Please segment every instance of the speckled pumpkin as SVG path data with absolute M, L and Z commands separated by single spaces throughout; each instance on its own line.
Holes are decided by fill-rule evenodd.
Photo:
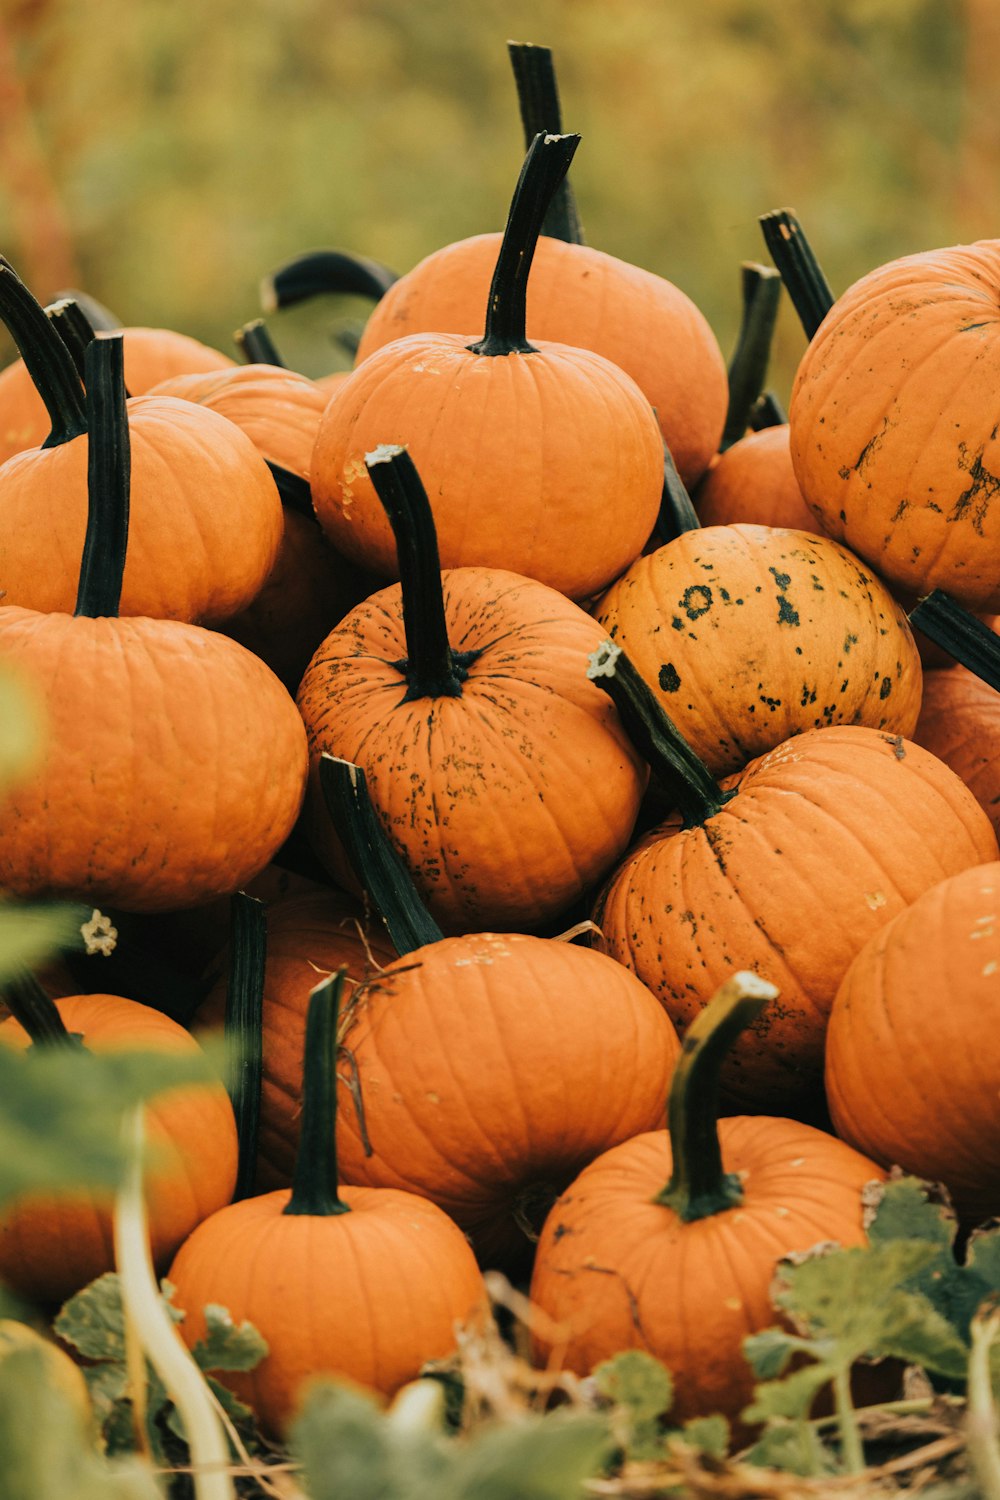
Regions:
M 906 617 L 877 579 L 842 546 L 814 534 L 735 524 L 689 532 L 637 561 L 603 597 L 597 615 L 613 640 L 625 650 L 689 745 L 717 775 L 732 771 L 802 730 L 839 723 L 860 723 L 890 733 L 912 734 L 919 713 L 921 677 L 918 655 Z
M 915 740 L 945 762 L 969 788 L 986 813 L 1000 838 L 1000 695 L 980 678 L 957 664 L 949 669 L 925 673 L 925 688 L 921 712 L 914 735 Z
M 842 1137 L 886 1165 L 896 1164 L 925 1179 L 945 1182 L 962 1216 L 973 1224 L 1000 1213 L 1000 1131 L 997 1124 L 1000 1089 L 1000 863 L 993 862 L 955 874 L 924 894 L 865 945 L 844 977 L 831 1011 L 826 1058 L 826 1085 L 833 1121 Z
M 970 608 L 1000 609 L 1000 447 L 995 398 L 1000 372 L 997 307 L 1000 300 L 1000 240 L 915 254 L 883 265 L 853 285 L 832 307 L 807 348 L 797 374 L 790 405 L 791 454 L 802 491 L 826 532 L 847 544 L 886 580 L 919 596 L 939 587 Z

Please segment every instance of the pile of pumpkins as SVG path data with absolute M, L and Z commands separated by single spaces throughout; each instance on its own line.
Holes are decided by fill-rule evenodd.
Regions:
M 999 242 L 911 256 L 869 274 L 818 316 L 795 385 L 788 424 L 723 357 L 703 315 L 673 285 L 582 244 L 565 174 L 579 138 L 559 133 L 553 105 L 533 129 L 506 230 L 446 246 L 400 278 L 372 276 L 379 296 L 349 375 L 317 383 L 264 358 L 244 365 L 174 332 L 116 328 L 84 297 L 43 310 L 6 261 L 0 267 L 0 311 L 24 357 L 0 375 L 0 662 L 31 686 L 48 721 L 43 759 L 6 796 L 0 828 L 0 887 L 13 898 L 64 896 L 165 924 L 176 954 L 222 912 L 207 949 L 218 963 L 232 892 L 276 889 L 272 862 L 293 837 L 308 840 L 316 870 L 268 907 L 259 1130 L 248 1165 L 224 1086 L 175 1091 L 151 1109 L 160 1149 L 147 1185 L 154 1256 L 197 1340 L 207 1302 L 252 1320 L 271 1348 L 256 1372 L 225 1376 L 279 1437 L 311 1375 L 338 1372 L 388 1394 L 455 1347 L 456 1326 L 486 1315 L 481 1267 L 530 1280 L 537 1359 L 584 1373 L 625 1346 L 650 1349 L 674 1371 L 678 1415 L 741 1411 L 752 1388 L 740 1341 L 775 1318 L 767 1293 L 777 1259 L 823 1241 L 863 1244 L 861 1188 L 895 1165 L 945 1184 L 966 1223 L 1000 1212 L 996 1031 L 1000 1010 L 1000 698 L 959 665 L 923 667 L 905 609 L 934 588 L 981 615 L 1000 609 Z M 11 986 L 5 1044 L 189 1047 L 225 1014 L 224 978 L 185 1029 L 133 995 L 69 994 L 56 965 L 42 985 Z M 45 1307 L 113 1265 L 108 1209 L 80 1196 L 19 1202 L 0 1222 L 0 1279 Z M 306 261 L 270 287 L 278 303 L 311 284 Z M 770 271 L 752 282 L 762 307 L 779 285 Z M 521 48 L 515 64 L 545 67 L 544 49 Z

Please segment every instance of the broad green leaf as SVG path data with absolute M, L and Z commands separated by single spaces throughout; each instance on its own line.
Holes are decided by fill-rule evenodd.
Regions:
M 833 1368 L 820 1361 L 803 1366 L 780 1379 L 761 1382 L 756 1386 L 752 1402 L 741 1414 L 741 1420 L 750 1425 L 778 1419 L 786 1421 L 801 1421 L 806 1419 L 820 1390 L 830 1382 L 834 1373 Z
M 450 1455 L 441 1441 L 426 1434 L 395 1431 L 371 1398 L 352 1388 L 322 1380 L 311 1387 L 290 1434 L 291 1455 L 302 1465 L 302 1485 L 311 1500 L 411 1500 L 421 1497 L 451 1500 L 454 1492 L 447 1481 Z
M 834 1471 L 835 1467 L 831 1453 L 823 1447 L 813 1429 L 806 1423 L 773 1425 L 765 1431 L 747 1454 L 748 1462 L 757 1467 L 770 1468 L 803 1476 L 812 1476 Z
M 69 1299 L 60 1310 L 54 1322 L 54 1329 L 60 1339 L 69 1344 L 90 1361 L 123 1361 L 125 1356 L 124 1331 L 124 1316 L 117 1273 L 109 1272 L 99 1277 Z
M 730 1436 L 730 1425 L 726 1418 L 720 1415 L 706 1416 L 687 1420 L 681 1429 L 681 1436 L 686 1443 L 707 1455 L 720 1460 L 724 1458 L 729 1450 Z
M 667 1369 L 658 1359 L 642 1350 L 624 1351 L 597 1366 L 593 1372 L 593 1380 L 600 1395 L 613 1404 L 612 1426 L 617 1443 L 622 1447 L 628 1460 L 641 1461 L 654 1459 L 662 1455 L 664 1438 L 663 1416 L 673 1401 L 673 1382 Z
M 256 1367 L 268 1352 L 267 1342 L 249 1321 L 236 1326 L 227 1309 L 209 1303 L 204 1310 L 208 1337 L 197 1342 L 191 1352 L 202 1371 L 248 1371 Z
M 449 1490 L 457 1500 L 578 1500 L 585 1481 L 598 1473 L 615 1448 L 607 1420 L 595 1414 L 557 1411 L 543 1417 L 529 1417 L 519 1424 L 490 1429 L 474 1436 L 459 1449 Z
M 759 1380 L 775 1379 L 784 1373 L 796 1352 L 810 1352 L 812 1346 L 808 1340 L 778 1327 L 771 1327 L 750 1335 L 743 1340 L 743 1352 Z

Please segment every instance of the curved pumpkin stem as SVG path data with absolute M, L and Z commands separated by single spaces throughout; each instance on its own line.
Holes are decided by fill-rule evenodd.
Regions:
M 56 293 L 52 303 L 72 301 L 80 308 L 92 330 L 100 332 L 113 332 L 122 328 L 121 320 L 103 304 L 88 293 L 75 289 L 66 289 Z
M 381 916 L 398 955 L 403 956 L 425 945 L 439 941 L 444 935 L 428 912 L 414 884 L 407 865 L 387 835 L 370 798 L 363 768 L 352 763 L 323 753 L 319 766 L 320 784 L 326 806 L 338 837 L 343 845 L 353 872 Z
M 688 745 L 622 648 L 608 640 L 589 657 L 588 677 L 612 698 L 629 738 L 681 811 L 685 827 L 701 826 L 737 794 L 734 788 L 724 792 L 709 769 Z
M 396 542 L 407 653 L 406 661 L 397 664 L 409 683 L 402 702 L 427 697 L 460 696 L 469 665 L 480 655 L 480 651 L 453 652 L 448 639 L 437 536 L 430 503 L 409 452 L 399 445 L 384 444 L 365 456 L 365 463 L 373 485 L 390 522 Z
M 55 1003 L 42 988 L 33 974 L 25 970 L 7 981 L 4 987 L 4 998 L 11 1013 L 31 1039 L 32 1045 L 81 1045 L 81 1036 L 69 1032 Z
M 735 1040 L 759 1014 L 766 1003 L 778 995 L 776 987 L 749 971 L 740 971 L 724 983 L 685 1034 L 668 1101 L 668 1122 L 673 1162 L 672 1178 L 653 1201 L 671 1208 L 684 1223 L 707 1217 L 738 1205 L 744 1197 L 739 1176 L 724 1171 L 718 1134 L 718 1104 L 720 1069 Z
M 345 970 L 341 969 L 311 991 L 306 1021 L 301 1128 L 291 1196 L 283 1211 L 287 1216 L 331 1216 L 350 1212 L 349 1206 L 340 1199 L 336 1146 L 337 1079 L 336 1065 L 339 1010 Z
M 750 422 L 750 414 L 764 387 L 782 287 L 781 275 L 775 269 L 746 261 L 741 268 L 742 320 L 735 350 L 728 369 L 729 403 L 719 451 L 724 451 L 743 436 Z
M 545 46 L 507 41 L 508 51 L 517 89 L 525 147 L 529 148 L 536 134 L 563 134 L 559 96 L 552 51 Z M 542 224 L 541 233 L 568 243 L 581 245 L 585 242 L 574 193 L 568 179 L 564 178 L 555 192 Z
M 539 133 L 535 137 L 524 161 L 512 200 L 506 227 L 491 285 L 484 338 L 467 348 L 476 355 L 493 356 L 537 352 L 526 340 L 526 300 L 527 280 L 544 218 L 556 190 L 565 177 L 580 140 L 579 135 L 547 135 Z
M 777 397 L 773 392 L 767 391 L 754 402 L 749 415 L 749 426 L 754 431 L 760 431 L 770 427 L 784 425 L 788 423 L 788 417 Z
M 130 443 L 123 372 L 123 337 L 113 333 L 102 339 L 95 339 L 86 347 L 86 409 L 89 429 L 88 482 L 89 508 L 75 615 L 94 618 L 118 616 L 128 540 L 130 482 Z
M 936 589 L 914 607 L 908 617 L 911 624 L 948 653 L 957 661 L 996 690 L 1000 692 L 1000 637 L 982 621 L 941 590 Z
M 225 1031 L 228 1055 L 228 1089 L 236 1120 L 238 1139 L 238 1170 L 233 1202 L 252 1195 L 257 1163 L 263 1064 L 263 1007 L 266 954 L 266 908 L 262 902 L 239 891 L 231 899 L 231 937 L 230 970 L 226 994 Z
M 833 305 L 835 298 L 796 216 L 790 209 L 770 211 L 759 220 L 767 247 L 781 275 L 808 339 L 813 338 L 820 324 Z
M 283 368 L 288 368 L 280 355 L 264 320 L 259 317 L 244 324 L 234 335 L 234 341 L 249 363 L 261 363 Z
M 395 272 L 375 261 L 345 252 L 322 250 L 302 254 L 285 263 L 260 282 L 260 302 L 266 313 L 286 308 L 321 294 L 352 294 L 368 297 L 377 302 L 399 278 Z
M 658 541 L 665 544 L 687 533 L 701 528 L 701 523 L 689 494 L 677 469 L 668 446 L 664 440 L 663 446 L 664 458 L 664 478 L 660 506 L 655 530 Z
M 40 447 L 50 448 L 67 442 L 87 431 L 87 422 L 81 383 L 71 356 L 40 305 L 5 258 L 0 257 L 0 318 L 5 324 L 21 356 L 49 416 L 52 429 Z

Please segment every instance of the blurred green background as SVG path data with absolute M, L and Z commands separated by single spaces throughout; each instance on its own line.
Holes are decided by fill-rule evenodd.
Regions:
M 572 175 L 589 243 L 671 278 L 703 307 L 728 357 L 738 324 L 739 261 L 766 258 L 756 216 L 775 206 L 795 207 L 837 292 L 884 259 L 997 232 L 1000 201 L 1000 0 L 814 0 L 778 7 L 755 0 L 452 0 L 0 0 L 0 247 L 43 301 L 67 286 L 84 287 L 128 322 L 178 327 L 232 353 L 231 331 L 258 312 L 258 277 L 300 250 L 328 246 L 358 251 L 403 271 L 443 242 L 500 227 L 523 153 L 506 38 L 551 45 L 559 71 L 564 126 L 584 135 Z M 275 316 L 270 325 L 288 363 L 314 375 L 349 363 L 330 329 L 364 314 L 364 304 L 328 298 Z M 784 399 L 804 341 L 786 302 L 781 317 L 771 383 Z

